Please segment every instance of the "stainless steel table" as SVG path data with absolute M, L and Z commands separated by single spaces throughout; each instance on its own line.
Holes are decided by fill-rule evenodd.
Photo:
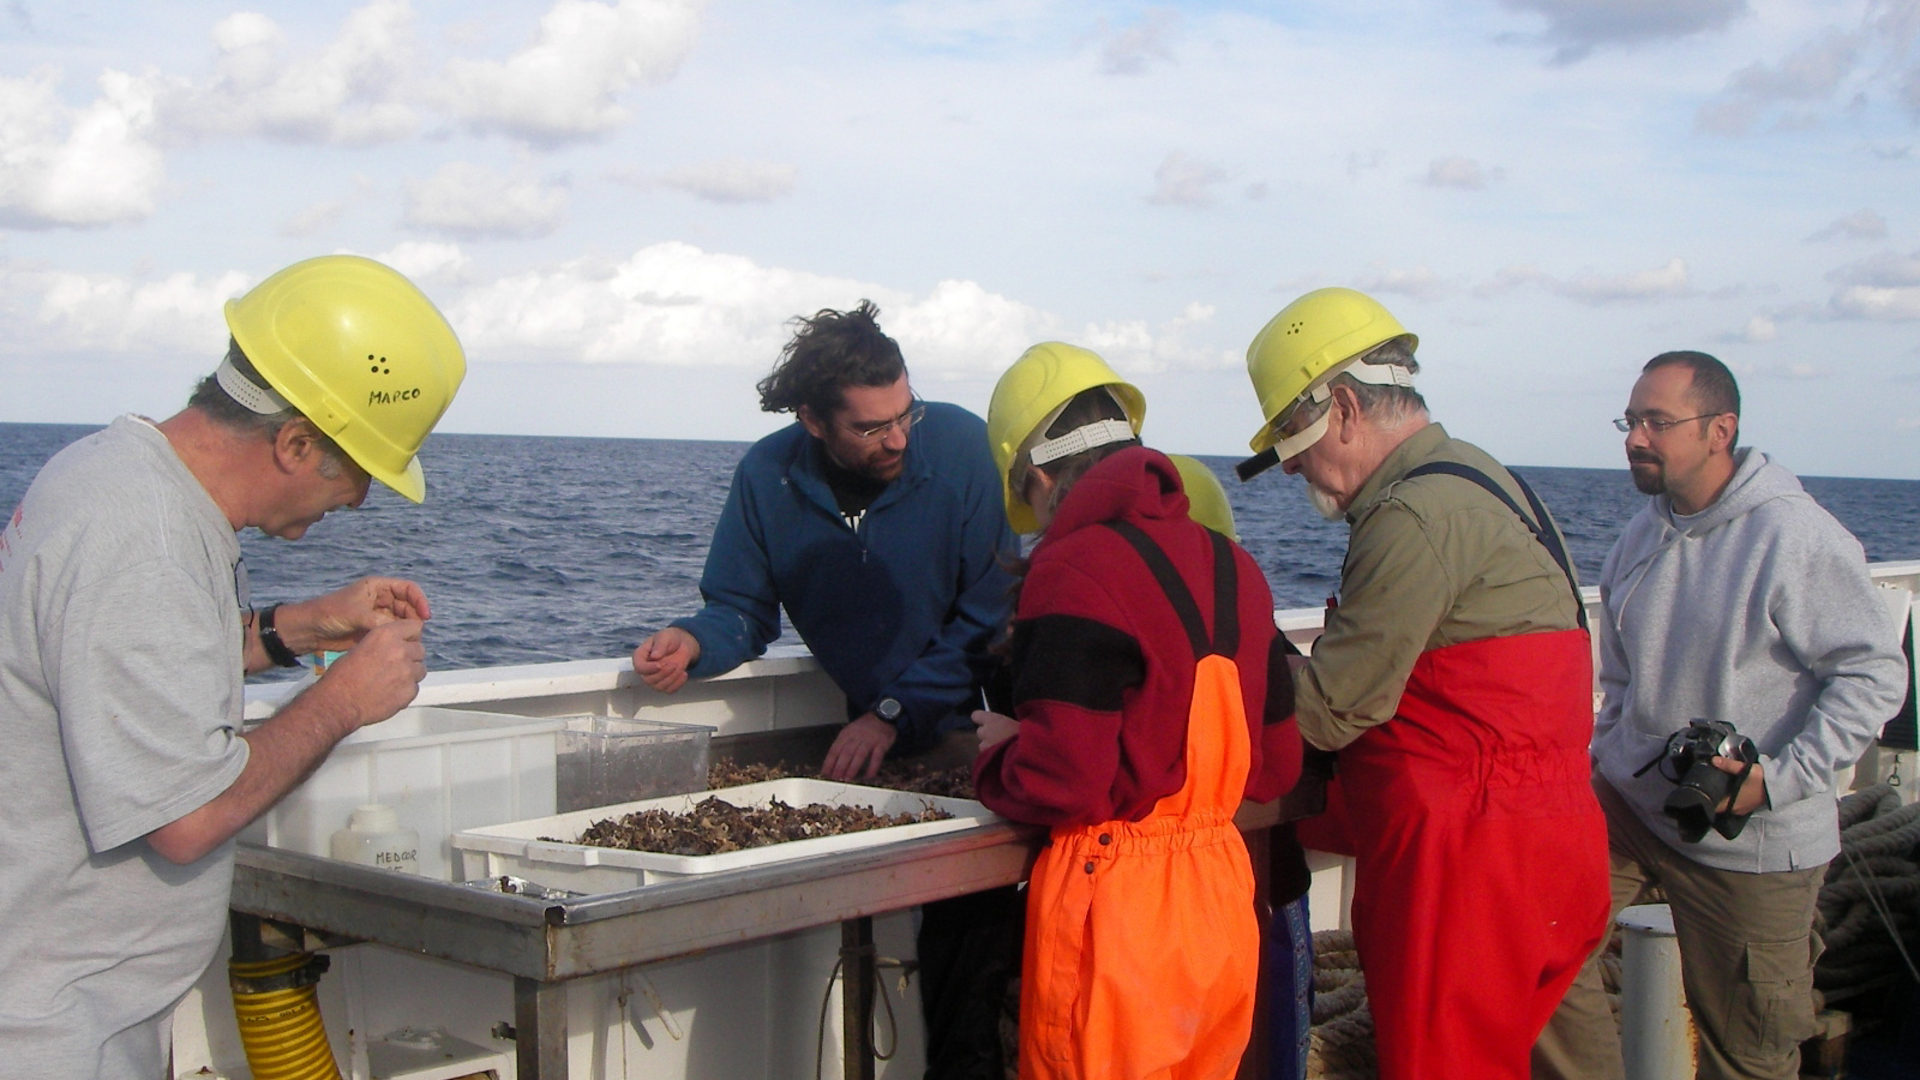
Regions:
M 522 1080 L 567 1080 L 566 1001 L 568 980 L 835 923 L 842 923 L 848 1009 L 846 1077 L 871 1077 L 873 1068 L 865 1016 L 874 998 L 874 976 L 864 954 L 870 951 L 872 915 L 1024 881 L 1044 833 L 1036 828 L 999 824 L 872 849 L 812 857 L 595 896 L 548 900 L 432 881 L 328 859 L 240 844 L 231 906 L 237 914 L 235 951 L 242 954 L 257 943 L 239 940 L 249 929 L 295 949 L 369 941 L 513 976 L 516 1059 Z
M 514 1036 L 521 1080 L 567 1080 L 566 997 L 569 980 L 834 923 L 842 924 L 844 970 L 845 1078 L 869 1080 L 873 1074 L 869 1020 L 876 987 L 870 954 L 872 915 L 1025 881 L 1045 832 L 1038 828 L 997 823 L 962 832 L 718 873 L 609 894 L 552 900 L 433 881 L 323 858 L 243 844 L 238 847 L 232 902 L 236 955 L 260 947 L 259 934 L 292 949 L 368 941 L 511 975 L 514 980 Z M 1244 831 L 1262 831 L 1293 815 L 1297 799 L 1243 808 L 1236 820 Z M 1262 880 L 1267 845 L 1250 843 Z

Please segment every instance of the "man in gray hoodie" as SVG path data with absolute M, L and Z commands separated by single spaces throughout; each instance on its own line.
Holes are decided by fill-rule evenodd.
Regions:
M 1806 493 L 1794 475 L 1753 448 L 1736 449 L 1740 401 L 1733 376 L 1717 359 L 1699 352 L 1669 352 L 1648 361 L 1620 421 L 1634 483 L 1652 498 L 1617 541 L 1602 570 L 1599 680 L 1605 696 L 1593 732 L 1594 785 L 1608 819 L 1615 914 L 1658 884 L 1672 906 L 1687 998 L 1698 1032 L 1698 1077 L 1793 1078 L 1799 1074 L 1799 1043 L 1814 1031 L 1812 968 L 1820 947 L 1812 929 L 1815 900 L 1828 862 L 1839 853 L 1836 774 L 1856 761 L 1903 702 L 1908 678 L 1892 619 L 1869 579 L 1860 543 Z M 1712 765 L 1744 780 L 1718 810 L 1751 817 L 1732 839 L 1714 828 L 1690 843 L 1663 807 L 1675 784 L 1658 765 L 1671 735 L 1695 719 L 1729 722 L 1758 749 L 1757 765 L 1715 756 Z M 1620 1045 L 1594 962 L 1589 961 L 1535 1048 L 1535 1077 L 1622 1077 Z

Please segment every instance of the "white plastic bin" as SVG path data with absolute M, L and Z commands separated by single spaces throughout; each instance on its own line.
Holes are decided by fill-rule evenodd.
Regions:
M 508 875 L 583 894 L 621 891 L 663 881 L 833 852 L 869 847 L 976 827 L 998 819 L 979 802 L 814 779 L 794 778 L 616 805 L 458 832 L 451 839 L 465 880 Z M 931 806 L 954 815 L 947 819 L 815 838 L 705 856 L 676 855 L 596 847 L 540 838 L 576 838 L 596 821 L 656 808 L 682 814 L 706 797 L 718 797 L 737 806 L 766 806 L 773 797 L 795 807 L 816 803 L 846 806 L 867 806 L 882 814 L 917 812 Z
M 331 833 L 345 826 L 354 807 L 377 802 L 394 807 L 401 825 L 419 832 L 419 874 L 450 881 L 448 837 L 458 830 L 553 813 L 556 807 L 556 751 L 567 717 L 538 718 L 431 707 L 407 708 L 383 723 L 364 727 L 340 742 L 315 773 L 242 833 L 242 839 L 288 850 L 328 857 Z

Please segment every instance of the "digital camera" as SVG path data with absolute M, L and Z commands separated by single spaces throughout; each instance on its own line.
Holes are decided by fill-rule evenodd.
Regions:
M 1639 772 L 1659 764 L 1662 774 L 1676 785 L 1664 801 L 1663 812 L 1675 820 L 1682 840 L 1691 843 L 1700 842 L 1710 827 L 1728 840 L 1736 839 L 1742 832 L 1750 815 L 1715 811 L 1723 803 L 1729 805 L 1759 758 L 1754 742 L 1739 733 L 1731 722 L 1696 719 L 1669 737 L 1663 752 Z M 1725 772 L 1711 764 L 1716 756 L 1744 762 L 1748 767 L 1736 775 Z

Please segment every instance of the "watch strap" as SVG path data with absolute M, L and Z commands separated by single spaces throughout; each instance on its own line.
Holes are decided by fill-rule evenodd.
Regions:
M 257 616 L 257 630 L 262 645 L 267 655 L 278 667 L 299 667 L 300 662 L 297 656 L 287 645 L 280 635 L 275 624 L 275 619 L 279 604 L 275 604 L 262 609 Z

